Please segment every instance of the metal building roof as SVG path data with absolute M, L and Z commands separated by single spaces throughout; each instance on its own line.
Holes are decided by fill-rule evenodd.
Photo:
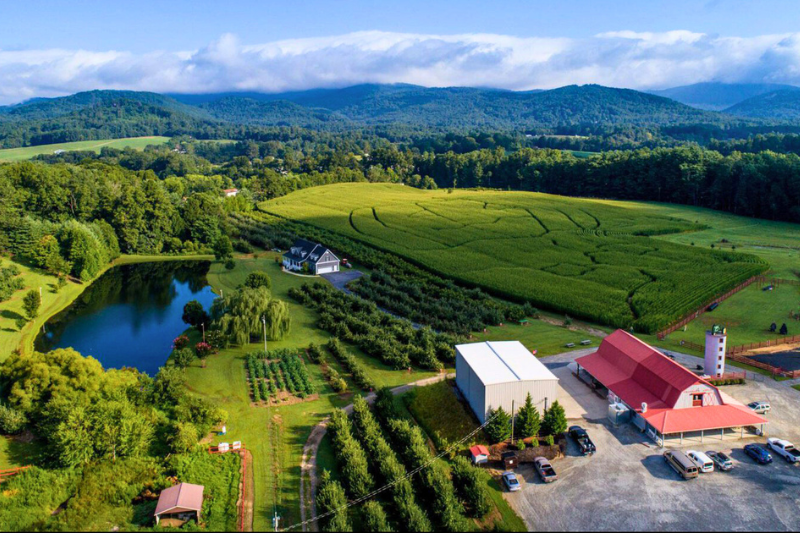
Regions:
M 558 378 L 526 348 L 518 341 L 502 341 L 498 342 L 485 342 L 457 345 L 456 349 L 461 355 L 476 375 L 485 386 L 494 384 L 521 381 L 544 380 L 558 380 Z

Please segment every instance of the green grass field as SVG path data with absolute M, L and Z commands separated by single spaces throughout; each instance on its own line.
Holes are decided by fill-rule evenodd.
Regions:
M 607 202 L 522 192 L 452 190 L 424 191 L 396 185 L 378 184 L 338 184 L 299 191 L 259 205 L 266 212 L 332 230 L 410 259 L 446 277 L 488 289 L 499 296 L 528 301 L 546 309 L 617 327 L 635 326 L 642 331 L 657 331 L 742 281 L 767 269 L 763 261 L 754 256 L 677 244 L 643 235 L 679 234 L 704 228 L 700 223 L 656 213 L 651 205 L 611 205 Z
M 170 138 L 159 136 L 140 137 L 105 140 L 82 141 L 7 149 L 0 150 L 0 163 L 18 161 L 30 159 L 38 155 L 51 154 L 58 150 L 71 151 L 92 151 L 98 154 L 103 147 L 121 149 L 126 148 L 143 149 L 149 145 L 157 145 L 166 143 Z

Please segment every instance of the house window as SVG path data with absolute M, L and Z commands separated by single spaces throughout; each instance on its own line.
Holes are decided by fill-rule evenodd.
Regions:
M 702 406 L 703 404 L 703 394 L 692 394 L 692 406 L 695 407 Z
M 723 352 L 723 347 L 719 347 L 719 350 L 718 350 L 720 353 Z
M 725 339 L 721 338 L 719 340 L 719 344 L 723 344 L 724 340 Z

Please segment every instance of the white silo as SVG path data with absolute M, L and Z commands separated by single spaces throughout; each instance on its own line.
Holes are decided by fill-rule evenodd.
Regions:
M 714 324 L 710 330 L 706 332 L 704 367 L 705 374 L 712 377 L 721 377 L 725 372 L 725 360 L 727 337 L 726 328 Z

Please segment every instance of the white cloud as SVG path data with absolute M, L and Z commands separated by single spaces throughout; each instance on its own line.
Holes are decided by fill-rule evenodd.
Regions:
M 123 51 L 98 51 L 57 49 L 0 51 L 0 103 L 12 103 L 36 96 L 57 96 L 96 88 L 198 93 L 241 90 L 270 92 L 325 87 L 340 87 L 360 83 L 410 83 L 428 86 L 483 86 L 520 90 L 589 83 L 643 89 L 658 88 L 704 81 L 762 81 L 800 84 L 800 34 L 769 35 L 745 38 L 725 37 L 682 31 L 656 33 L 625 31 L 605 33 L 586 39 L 519 37 L 489 34 L 429 35 L 368 31 L 336 36 L 276 41 L 257 45 L 242 44 L 235 35 L 227 34 L 200 50 L 173 52 L 157 51 L 139 55 Z

